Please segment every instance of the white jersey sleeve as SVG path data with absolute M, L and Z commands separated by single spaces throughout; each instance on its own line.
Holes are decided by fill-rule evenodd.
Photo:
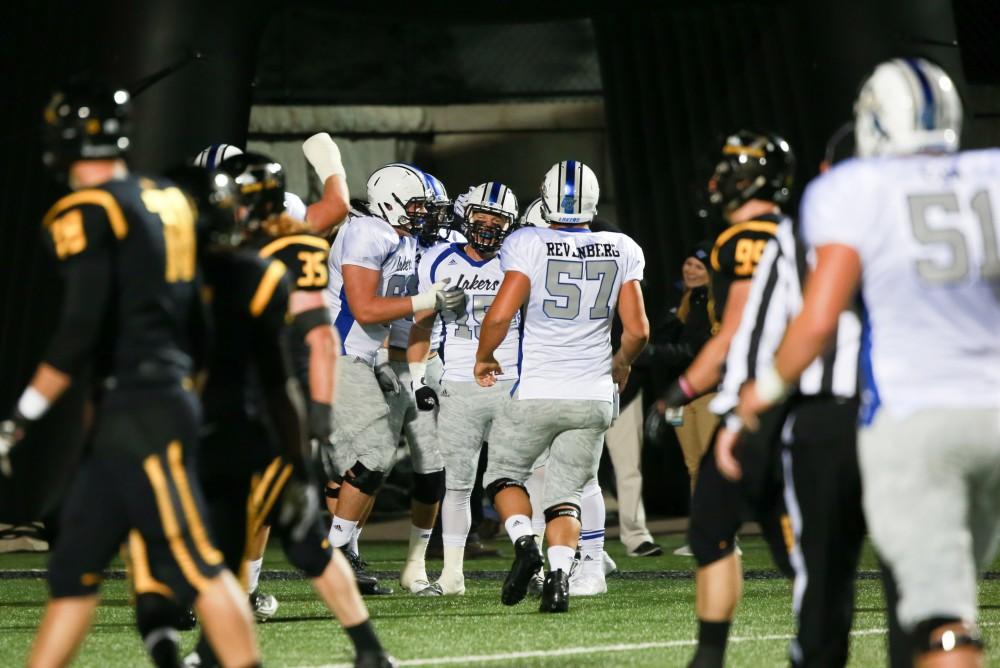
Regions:
M 405 278 L 401 287 L 397 274 L 400 264 L 412 272 L 412 264 L 406 262 L 405 252 L 401 255 L 399 251 L 406 249 L 401 239 L 392 227 L 382 220 L 371 217 L 356 217 L 350 219 L 341 229 L 331 248 L 329 255 L 329 282 L 325 296 L 332 320 L 341 340 L 341 352 L 346 355 L 353 355 L 373 364 L 376 352 L 389 332 L 388 323 L 364 325 L 357 322 L 350 308 L 344 287 L 343 270 L 344 265 L 353 265 L 379 271 L 381 276 L 378 294 L 382 296 L 401 296 L 405 291 Z
M 516 271 L 527 276 L 531 285 L 523 323 L 522 346 L 523 351 L 518 392 L 519 399 L 587 399 L 611 401 L 615 392 L 611 376 L 611 348 L 610 331 L 622 283 L 642 279 L 645 259 L 638 245 L 624 234 L 591 231 L 586 228 L 522 228 L 506 239 L 499 254 L 503 272 Z
M 1000 406 L 1000 259 L 998 219 L 990 213 L 1000 209 L 1000 151 L 993 149 L 946 155 L 920 155 L 847 161 L 814 181 L 806 191 L 800 212 L 806 242 L 818 248 L 831 244 L 844 244 L 856 250 L 862 265 L 861 288 L 864 320 L 860 373 L 862 381 L 862 424 L 869 424 L 881 407 L 898 419 L 923 408 Z

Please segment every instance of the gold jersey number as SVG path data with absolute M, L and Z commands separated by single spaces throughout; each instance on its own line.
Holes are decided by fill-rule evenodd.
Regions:
M 301 287 L 308 287 L 312 286 L 321 287 L 326 287 L 328 280 L 328 274 L 325 261 L 327 253 L 323 251 L 312 252 L 310 251 L 300 251 L 297 256 L 302 263 L 302 274 L 297 281 L 297 285 Z
M 195 224 L 193 212 L 186 197 L 181 190 L 175 187 L 163 189 L 144 189 L 141 196 L 144 205 L 151 212 L 159 216 L 163 224 L 166 259 L 165 279 L 168 283 L 185 282 L 194 280 L 196 264 L 196 245 Z
M 738 276 L 749 276 L 753 274 L 754 270 L 762 255 L 766 244 L 766 240 L 762 239 L 755 240 L 751 239 L 740 239 L 737 243 L 734 252 L 734 257 L 736 264 L 734 272 Z

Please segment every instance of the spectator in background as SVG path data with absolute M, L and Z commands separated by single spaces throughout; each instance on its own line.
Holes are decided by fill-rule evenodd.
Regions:
M 712 243 L 705 241 L 694 246 L 683 264 L 682 273 L 684 290 L 678 306 L 653 328 L 652 339 L 643 356 L 646 363 L 660 383 L 667 384 L 685 370 L 708 340 L 719 328 L 712 295 L 709 268 L 709 257 Z M 715 395 L 714 391 L 701 397 L 684 407 L 679 420 L 672 420 L 690 478 L 690 484 L 693 491 L 701 459 L 708 447 L 718 419 L 708 408 L 708 404 Z M 664 423 L 665 403 L 657 400 L 647 421 L 647 439 L 653 436 Z M 691 556 L 685 545 L 674 553 L 679 555 Z
M 629 556 L 638 557 L 662 555 L 662 548 L 655 543 L 646 525 L 645 509 L 642 498 L 642 488 L 641 455 L 643 443 L 643 416 L 642 373 L 637 372 L 641 365 L 637 359 L 634 369 L 619 399 L 620 413 L 605 435 L 605 441 L 615 474 L 619 519 L 619 538 L 626 548 Z M 590 226 L 593 231 L 622 232 L 618 227 L 601 218 L 595 218 Z M 616 314 L 612 327 L 612 345 L 615 352 L 619 348 L 622 329 L 621 324 Z

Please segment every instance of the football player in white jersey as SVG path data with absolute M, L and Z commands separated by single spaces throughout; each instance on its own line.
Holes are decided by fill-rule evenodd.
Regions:
M 1000 531 L 1000 227 L 993 212 L 1000 203 L 1000 150 L 958 151 L 963 107 L 953 82 L 941 68 L 923 59 L 906 58 L 882 62 L 862 86 L 855 108 L 857 159 L 842 163 L 810 183 L 802 201 L 801 222 L 805 240 L 816 249 L 816 266 L 806 286 L 802 311 L 789 328 L 772 366 L 742 389 L 740 415 L 751 426 L 762 408 L 777 401 L 835 335 L 838 316 L 860 290 L 865 316 L 861 355 L 862 399 L 858 445 L 868 529 L 878 550 L 890 566 L 900 588 L 899 620 L 912 637 L 917 666 L 983 666 L 982 643 L 976 626 L 977 571 L 992 562 Z
M 645 261 L 640 246 L 623 234 L 590 232 L 588 225 L 596 213 L 599 189 L 593 170 L 578 161 L 568 160 L 551 167 L 541 187 L 549 228 L 522 227 L 506 239 L 499 255 L 504 278 L 494 303 L 483 317 L 474 375 L 480 385 L 490 388 L 505 371 L 494 354 L 508 334 L 511 322 L 523 306 L 520 367 L 515 399 L 507 403 L 494 425 L 489 461 L 484 481 L 515 548 L 515 560 L 502 588 L 501 602 L 513 606 L 525 597 L 530 580 L 543 561 L 531 531 L 531 505 L 524 484 L 537 457 L 548 447 L 549 454 L 543 492 L 549 565 L 540 605 L 542 612 L 567 612 L 570 572 L 580 535 L 580 497 L 586 483 L 596 475 L 605 432 L 611 423 L 616 390 L 625 384 L 633 361 L 645 344 L 649 334 L 640 285 Z M 610 334 L 613 310 L 616 306 L 624 327 L 620 352 L 612 356 Z
M 463 566 L 466 540 L 471 527 L 470 500 L 475 482 L 481 446 L 489 433 L 494 418 L 507 400 L 517 376 L 519 334 L 517 324 L 500 345 L 497 354 L 507 371 L 493 387 L 481 388 L 471 379 L 482 318 L 496 296 L 503 277 L 497 254 L 505 237 L 514 226 L 518 212 L 517 198 L 509 188 L 498 182 L 488 182 L 475 187 L 464 198 L 462 209 L 464 220 L 462 231 L 469 241 L 438 245 L 426 252 L 418 266 L 418 291 L 444 278 L 450 278 L 450 285 L 463 286 L 468 296 L 466 309 L 455 322 L 446 325 L 444 340 L 444 372 L 437 389 L 422 381 L 431 372 L 430 361 L 441 359 L 435 353 L 433 335 L 440 331 L 433 312 L 418 314 L 409 335 L 409 377 L 413 379 L 418 403 L 433 406 L 440 400 L 437 436 L 440 449 L 445 461 L 446 487 L 442 511 L 442 538 L 444 553 L 444 567 L 440 579 L 427 591 L 447 595 L 459 595 L 465 592 Z
M 443 369 L 438 351 L 441 339 L 441 325 L 437 311 L 428 311 L 432 317 L 430 351 L 425 372 L 415 376 L 411 375 L 407 360 L 407 350 L 414 318 L 409 316 L 391 322 L 387 349 L 380 350 L 378 370 L 384 385 L 394 383 L 399 389 L 386 392 L 390 429 L 396 440 L 404 434 L 409 447 L 414 473 L 414 479 L 411 503 L 411 527 L 408 552 L 400 577 L 402 587 L 411 592 L 426 595 L 440 595 L 439 589 L 430 586 L 425 563 L 426 550 L 445 491 L 445 463 L 439 450 L 437 438 L 437 394 Z M 417 271 L 427 253 L 436 245 L 446 240 L 447 226 L 451 203 L 443 183 L 432 175 L 424 172 L 428 192 L 427 211 L 420 226 L 413 235 L 400 240 L 406 247 L 399 252 L 413 258 L 412 271 L 406 283 L 407 294 L 418 295 Z
M 388 335 L 390 322 L 418 311 L 449 309 L 456 312 L 464 309 L 465 292 L 442 281 L 411 297 L 406 289 L 413 272 L 414 257 L 408 251 L 407 239 L 422 223 L 430 197 L 423 172 L 409 165 L 391 164 L 374 171 L 367 183 L 370 216 L 351 217 L 339 232 L 329 254 L 329 283 L 326 296 L 332 319 L 341 339 L 341 362 L 337 369 L 338 400 L 333 407 L 333 473 L 344 475 L 341 485 L 328 485 L 327 494 L 338 499 L 330 533 L 331 544 L 342 549 L 357 565 L 358 557 L 348 547 L 358 523 L 366 517 L 394 457 L 397 442 L 389 426 L 389 409 L 374 371 L 375 355 Z

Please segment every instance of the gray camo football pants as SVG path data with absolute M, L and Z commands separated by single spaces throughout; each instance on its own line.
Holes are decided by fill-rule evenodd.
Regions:
M 388 423 L 391 433 L 397 442 L 400 435 L 404 435 L 409 446 L 414 471 L 420 475 L 440 471 L 444 468 L 444 461 L 438 448 L 437 435 L 438 407 L 431 411 L 418 411 L 410 387 L 411 378 L 407 362 L 391 361 L 390 365 L 399 379 L 402 388 L 398 395 L 387 394 L 386 399 L 389 409 Z M 443 364 L 439 355 L 427 360 L 426 375 L 426 382 L 438 395 L 440 400 Z
M 334 460 L 341 475 L 358 461 L 371 470 L 385 473 L 391 468 L 397 442 L 389 425 L 389 407 L 375 377 L 373 368 L 364 361 L 352 356 L 344 356 L 337 364 L 337 390 L 333 408 L 333 428 Z
M 568 502 L 579 507 L 583 487 L 590 480 L 596 477 L 605 434 L 612 420 L 612 405 L 610 401 L 587 400 L 534 399 L 522 400 L 514 399 L 508 402 L 494 423 L 491 434 L 489 460 L 484 478 L 485 486 L 502 479 L 511 479 L 522 484 L 526 481 L 539 457 L 548 448 L 542 505 L 545 509 Z
M 475 382 L 443 381 L 440 394 L 440 412 L 438 418 L 438 444 L 445 463 L 447 489 L 454 490 L 471 490 L 474 486 L 483 442 L 492 440 L 491 433 L 495 418 L 501 413 L 505 405 L 511 401 L 510 393 L 515 381 L 507 379 L 487 388 L 481 387 Z

